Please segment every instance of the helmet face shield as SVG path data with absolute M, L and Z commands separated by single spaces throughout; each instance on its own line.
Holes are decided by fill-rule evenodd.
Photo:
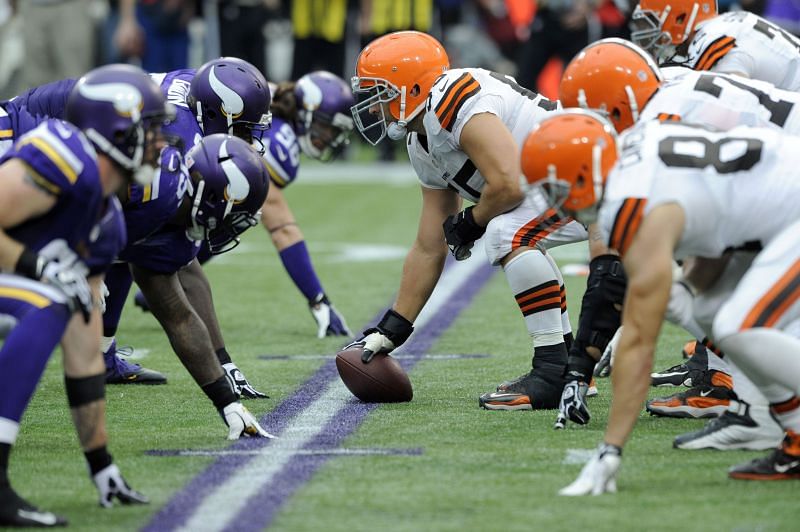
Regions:
M 352 116 L 356 127 L 370 144 L 377 145 L 387 134 L 388 123 L 385 105 L 396 99 L 400 94 L 400 90 L 385 80 L 374 78 L 365 78 L 353 77 L 352 82 L 353 92 L 357 99 L 357 103 L 351 109 Z M 370 85 L 364 86 L 365 82 Z
M 656 11 L 646 9 L 642 9 L 638 8 L 633 12 L 630 24 L 631 36 L 631 41 L 647 51 L 658 61 L 662 62 L 670 59 L 675 52 L 675 47 L 672 41 L 672 37 L 669 32 L 662 30 L 663 22 Z M 669 13 L 665 10 L 665 16 Z

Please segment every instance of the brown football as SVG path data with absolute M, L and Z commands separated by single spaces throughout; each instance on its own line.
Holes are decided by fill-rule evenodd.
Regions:
M 354 347 L 337 353 L 336 358 L 336 366 L 342 380 L 351 393 L 362 401 L 372 403 L 405 402 L 412 400 L 413 392 L 410 380 L 397 361 L 387 354 L 376 354 L 368 364 L 362 363 L 361 356 L 363 351 L 362 347 Z

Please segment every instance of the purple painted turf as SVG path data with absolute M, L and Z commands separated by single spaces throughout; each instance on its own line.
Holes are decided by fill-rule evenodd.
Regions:
M 269 525 L 286 502 L 332 455 L 295 455 L 261 492 L 250 498 L 241 513 L 242 518 L 235 518 L 227 530 L 244 532 L 262 530 Z M 142 530 L 146 532 L 162 532 L 176 529 L 183 525 L 206 495 L 251 460 L 252 456 L 225 455 L 219 458 L 191 481 L 166 504 Z M 423 327 L 419 328 L 403 347 L 403 353 L 409 356 L 398 361 L 405 371 L 410 371 L 491 277 L 493 270 L 488 265 L 477 269 L 462 285 L 462 289 Z M 263 426 L 279 436 L 295 416 L 309 406 L 326 389 L 326 384 L 337 376 L 334 360 L 329 360 L 293 394 L 260 420 Z M 362 403 L 354 398 L 340 409 L 323 429 L 305 448 L 318 449 L 337 447 L 351 434 L 378 405 Z M 229 446 L 227 450 L 260 448 L 269 444 L 270 440 L 258 439 L 242 439 Z M 370 322 L 375 325 L 383 312 Z

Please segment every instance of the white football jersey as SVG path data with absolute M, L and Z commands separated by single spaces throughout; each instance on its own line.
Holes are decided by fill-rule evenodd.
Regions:
M 486 180 L 461 149 L 459 141 L 464 126 L 472 116 L 481 113 L 492 113 L 499 117 L 508 128 L 520 147 L 533 126 L 553 111 L 560 108 L 560 104 L 518 85 L 513 78 L 482 69 L 467 68 L 449 70 L 435 82 L 428 97 L 423 122 L 427 134 L 423 135 L 412 133 L 407 136 L 407 146 L 410 159 L 422 185 L 429 188 L 454 190 L 466 199 L 477 203 Z
M 800 216 L 800 180 L 796 177 L 800 164 L 800 138 L 783 134 L 772 129 L 740 127 L 726 132 L 715 132 L 682 123 L 650 121 L 640 123 L 624 133 L 619 140 L 619 160 L 609 175 L 599 216 L 599 226 L 606 234 L 610 246 L 625 254 L 645 215 L 660 204 L 676 203 L 683 208 L 685 219 L 684 231 L 674 254 L 676 259 L 692 256 L 715 258 L 733 249 L 759 249 Z
M 699 25 L 688 47 L 686 66 L 701 71 L 712 71 L 722 73 L 741 73 L 750 78 L 769 82 L 781 89 L 796 91 L 800 90 L 800 40 L 779 27 L 756 15 L 748 12 L 729 12 L 713 18 Z
M 640 120 L 678 120 L 725 130 L 741 125 L 782 129 L 789 134 L 800 135 L 800 93 L 778 89 L 770 83 L 736 76 L 681 69 L 678 75 L 674 68 L 670 68 L 670 80 L 664 83 L 648 102 L 640 114 Z

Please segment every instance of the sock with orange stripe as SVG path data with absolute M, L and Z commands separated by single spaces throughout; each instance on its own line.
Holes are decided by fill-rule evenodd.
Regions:
M 548 258 L 539 250 L 526 251 L 515 257 L 504 266 L 504 272 L 525 320 L 527 330 L 533 340 L 534 350 L 534 360 L 538 362 L 537 366 L 560 366 L 562 370 L 566 363 L 566 348 L 564 344 L 564 334 L 561 315 L 561 292 L 557 274 Z
M 800 432 L 800 398 L 796 395 L 794 395 L 787 400 L 770 404 L 770 409 L 773 415 L 781 426 L 788 431 Z

